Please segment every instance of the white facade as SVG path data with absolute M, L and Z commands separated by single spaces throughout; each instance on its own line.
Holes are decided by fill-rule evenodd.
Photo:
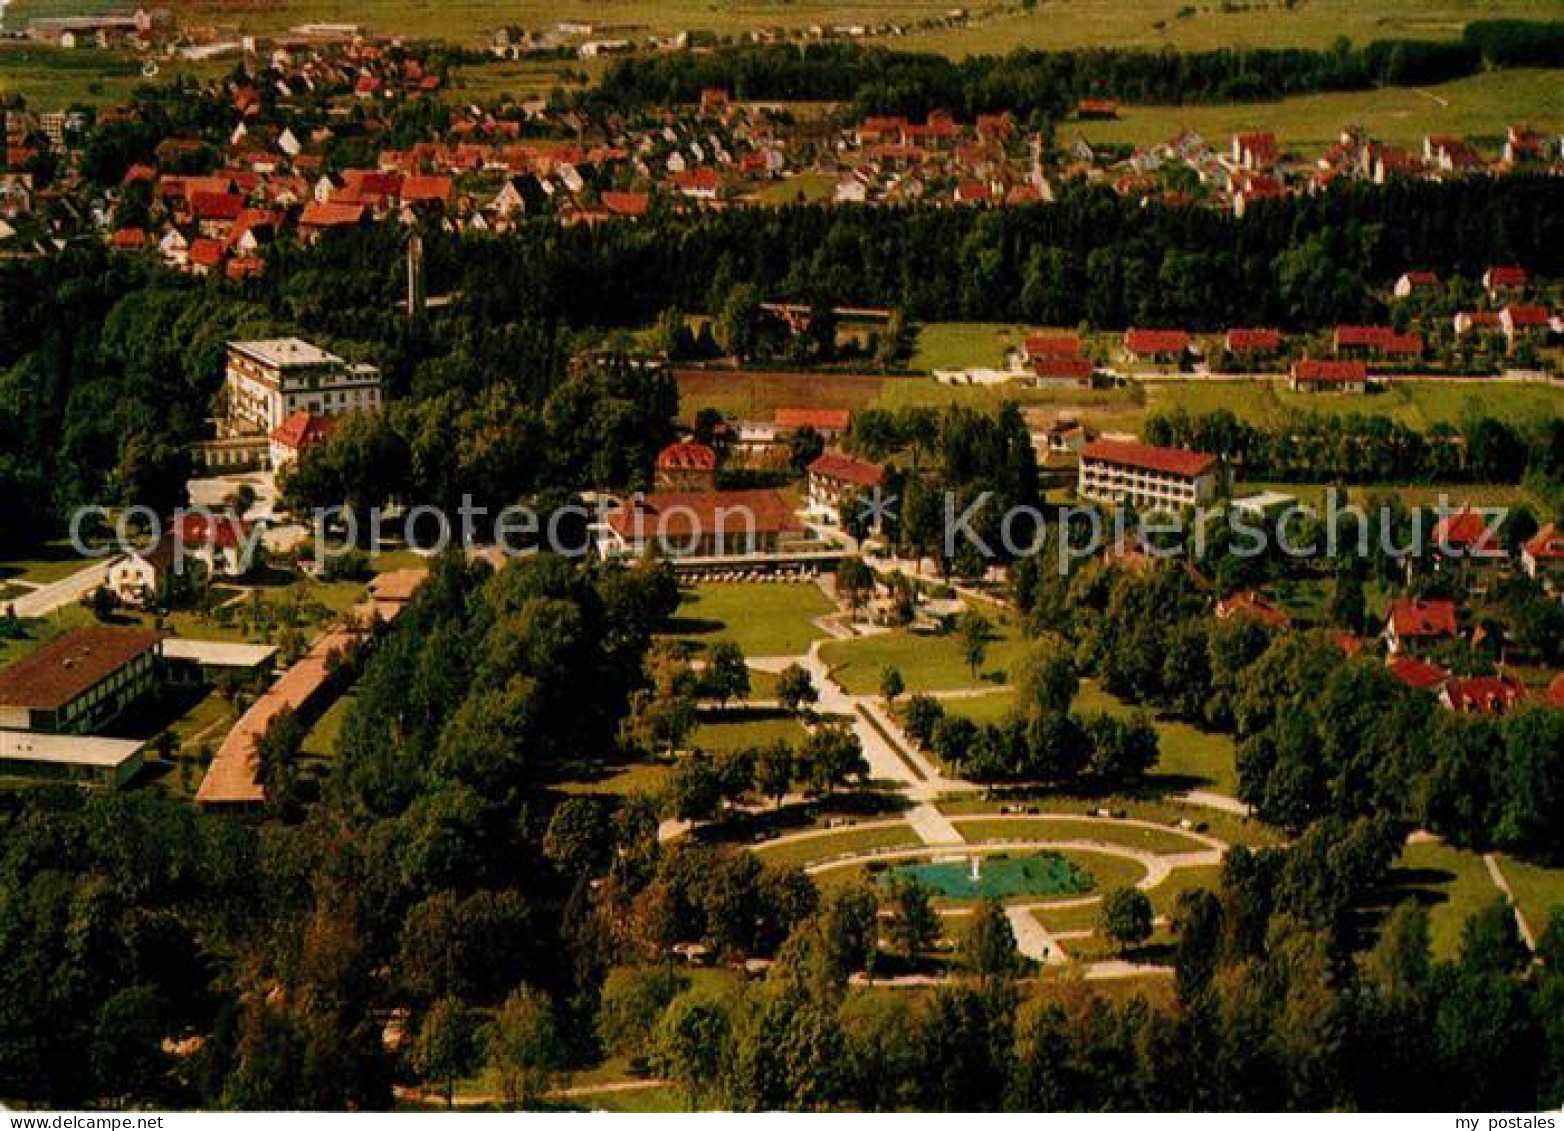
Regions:
M 1160 508 L 1173 509 L 1202 505 L 1216 499 L 1218 483 L 1215 468 L 1198 474 L 1187 474 L 1130 465 L 1083 455 L 1079 468 L 1078 493 L 1082 498 L 1107 504 L 1126 503 L 1138 509 Z
M 297 338 L 229 343 L 226 379 L 227 415 L 231 427 L 242 433 L 269 433 L 299 409 L 323 416 L 337 416 L 352 412 L 378 412 L 382 405 L 382 383 L 379 371 L 373 366 L 352 363 Z

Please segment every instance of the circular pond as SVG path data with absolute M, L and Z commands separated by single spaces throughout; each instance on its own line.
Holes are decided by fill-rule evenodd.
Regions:
M 999 856 L 976 856 L 897 865 L 881 872 L 881 881 L 886 883 L 903 876 L 915 879 L 939 895 L 951 898 L 1003 898 L 1016 895 L 1051 896 L 1077 895 L 1091 891 L 1094 885 L 1091 874 L 1057 852 L 1040 852 L 1019 857 Z

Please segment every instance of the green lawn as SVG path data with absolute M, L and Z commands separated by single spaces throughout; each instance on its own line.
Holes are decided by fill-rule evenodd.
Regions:
M 918 329 L 911 367 L 926 373 L 939 369 L 1002 368 L 1007 351 L 1018 347 L 1031 328 L 1020 324 L 951 322 L 925 324 Z
M 971 843 L 1006 840 L 1032 840 L 1050 842 L 1089 841 L 1123 846 L 1160 854 L 1176 854 L 1203 850 L 1207 846 L 1173 830 L 1153 829 L 1104 821 L 1070 820 L 968 818 L 955 820 L 954 824 L 964 837 Z
M 877 693 L 882 668 L 893 665 L 901 671 L 908 693 L 978 687 L 1005 679 L 1010 666 L 1017 661 L 1027 646 L 1016 624 L 1006 618 L 995 622 L 995 638 L 989 644 L 984 662 L 976 678 L 964 657 L 962 640 L 958 631 L 936 634 L 914 633 L 900 630 L 848 640 L 832 640 L 821 646 L 821 656 L 832 669 L 834 678 L 851 694 Z
M 338 748 L 338 741 L 343 724 L 355 700 L 355 696 L 350 692 L 340 696 L 327 709 L 311 729 L 302 744 L 301 752 L 310 756 L 322 758 L 335 758 Z
M 752 193 L 756 204 L 779 206 L 798 203 L 814 203 L 829 202 L 834 198 L 836 177 L 828 173 L 805 172 L 779 180 L 764 182 Z
M 1503 856 L 1500 861 L 1502 872 L 1509 884 L 1521 912 L 1536 937 L 1540 937 L 1547 926 L 1551 912 L 1557 909 L 1564 909 L 1564 868 L 1548 868 Z
M 1196 785 L 1232 795 L 1236 793 L 1237 783 L 1234 742 L 1231 735 L 1205 732 L 1182 721 L 1154 718 L 1154 725 L 1158 733 L 1161 756 L 1155 771 L 1159 775 L 1190 779 Z M 943 702 L 948 713 L 970 718 L 980 723 L 1000 722 L 1012 708 L 1013 696 L 1007 692 L 999 692 L 993 695 L 970 699 L 953 699 Z M 1086 680 L 1071 707 L 1077 713 L 1105 712 L 1119 716 L 1131 715 L 1136 709 L 1102 690 L 1094 681 Z
M 1433 843 L 1407 845 L 1391 876 L 1391 887 L 1385 902 L 1388 908 L 1406 899 L 1414 899 L 1428 907 L 1433 951 L 1436 958 L 1449 959 L 1458 955 L 1463 926 L 1468 917 L 1499 897 L 1479 854 Z
M 580 794 L 607 794 L 623 796 L 633 794 L 655 795 L 661 791 L 665 784 L 671 767 L 664 763 L 638 763 L 632 765 L 617 767 L 595 779 L 570 781 L 560 787 L 567 793 Z
M 1179 896 L 1187 891 L 1204 890 L 1216 893 L 1220 891 L 1222 870 L 1220 866 L 1199 866 L 1175 869 L 1165 881 L 1148 890 L 1156 915 L 1171 916 L 1175 910 Z
M 1095 929 L 1101 916 L 1100 899 L 1087 903 L 1057 908 L 1044 908 L 1034 909 L 1031 913 L 1035 919 L 1051 932 L 1062 932 Z
M 1284 839 L 1279 831 L 1255 819 L 1249 819 L 1224 811 L 1168 799 L 1116 796 L 1090 798 L 1051 793 L 1035 802 L 1044 812 L 1086 815 L 1100 808 L 1123 812 L 1125 816 L 1175 827 L 1185 819 L 1200 831 L 1230 844 L 1242 844 L 1252 847 L 1275 846 Z M 941 813 L 953 819 L 997 813 L 1003 802 L 970 795 L 958 798 L 941 799 L 936 804 Z
M 768 746 L 780 740 L 796 745 L 806 737 L 806 731 L 796 717 L 782 712 L 747 712 L 730 709 L 729 714 L 738 716 L 733 718 L 716 715 L 707 716 L 696 728 L 690 740 L 690 745 L 697 749 L 719 752 L 731 751 Z
M 85 559 L 71 547 L 68 541 L 56 540 L 17 556 L 6 555 L 0 558 L 0 582 L 22 581 L 45 586 L 93 565 L 95 560 Z M 3 71 L 0 71 L 0 90 L 3 90 Z M 0 51 L 0 59 L 4 59 L 4 53 Z
M 774 846 L 761 845 L 754 849 L 761 860 L 774 866 L 805 866 L 845 855 L 893 848 L 914 847 L 921 843 L 916 833 L 904 823 L 891 826 L 843 830 L 809 837 Z
M 0 45 L 0 96 L 19 94 L 37 109 L 64 109 L 76 105 L 104 105 L 127 100 L 136 88 L 150 81 L 141 74 L 141 62 L 127 54 L 86 49 L 68 50 L 32 42 Z M 171 81 L 177 75 L 189 75 L 204 82 L 230 72 L 235 59 L 200 62 L 159 60 L 160 74 L 152 81 L 160 84 Z M 6 27 L 15 27 L 22 18 L 19 11 L 30 6 L 26 0 L 6 10 Z M 77 14 L 86 5 L 74 5 L 69 14 Z
M 832 611 L 833 605 L 816 585 L 801 583 L 703 583 L 685 590 L 670 633 L 708 645 L 722 639 L 736 642 L 747 656 L 788 656 L 805 654 L 811 642 L 825 634 L 812 624 L 813 619 Z

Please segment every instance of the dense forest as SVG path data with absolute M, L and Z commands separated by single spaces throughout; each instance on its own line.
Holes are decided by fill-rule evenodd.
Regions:
M 1062 120 L 1083 97 L 1107 97 L 1138 103 L 1248 102 L 1305 93 L 1433 84 L 1501 67 L 1564 65 L 1564 24 L 1497 20 L 1468 23 L 1461 39 L 1449 41 L 1380 40 L 1358 48 L 1343 39 L 1329 50 L 1277 49 L 1228 49 L 1190 53 L 1111 49 L 1064 51 L 1015 50 L 1003 56 L 973 56 L 961 59 L 839 44 L 732 48 L 714 52 L 651 56 L 616 62 L 598 86 L 580 96 L 589 105 L 617 109 L 695 102 L 706 87 L 722 87 L 745 100 L 820 100 L 850 103 L 858 115 L 896 113 L 920 116 L 942 109 L 964 117 L 1009 111 L 1024 119 Z

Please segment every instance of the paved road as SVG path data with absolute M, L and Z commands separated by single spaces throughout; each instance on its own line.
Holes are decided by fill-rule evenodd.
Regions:
M 37 618 L 46 616 L 59 608 L 79 602 L 86 594 L 105 583 L 112 558 L 91 562 L 82 569 L 62 579 L 35 589 L 9 602 L 18 618 Z

